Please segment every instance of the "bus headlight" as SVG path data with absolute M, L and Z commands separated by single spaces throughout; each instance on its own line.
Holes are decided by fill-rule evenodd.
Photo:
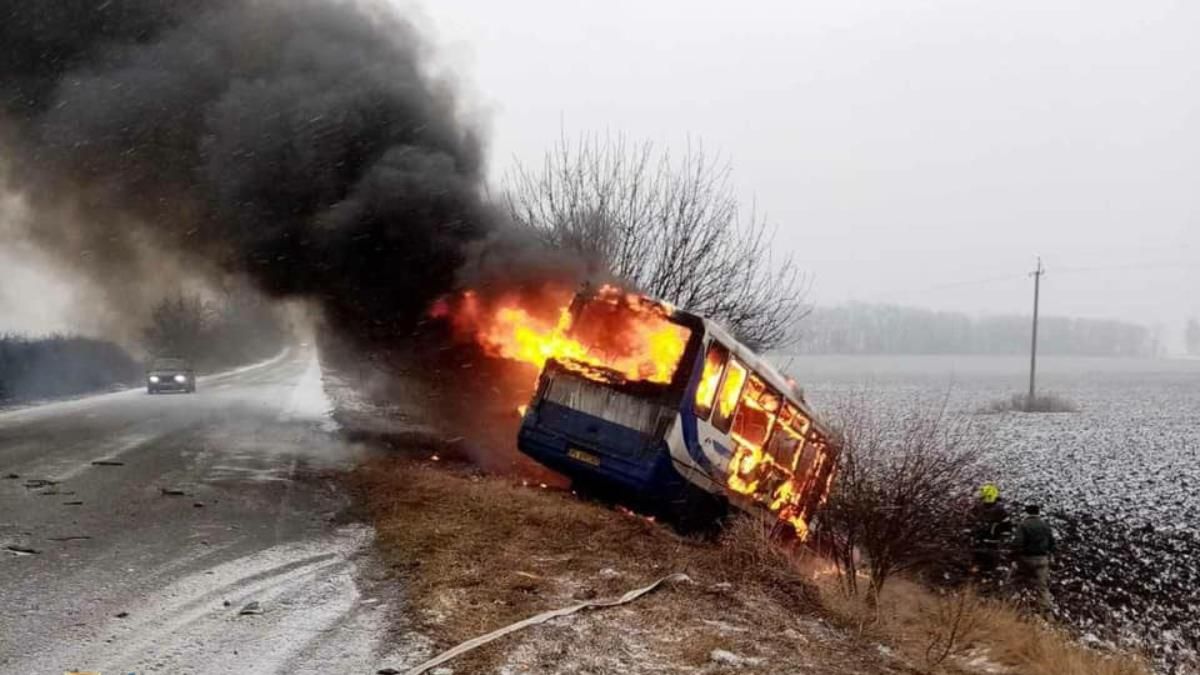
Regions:
M 186 375 L 179 374 L 174 376 L 174 382 L 182 384 L 187 381 Z

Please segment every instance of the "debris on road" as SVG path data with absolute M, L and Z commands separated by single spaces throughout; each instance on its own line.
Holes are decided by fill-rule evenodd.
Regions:
M 252 601 L 243 606 L 238 615 L 258 615 L 263 614 L 263 609 L 258 601 Z
M 205 504 L 201 502 L 194 502 L 193 505 L 194 508 L 201 508 L 205 507 Z
M 86 535 L 66 535 L 68 536 L 51 537 L 47 538 L 49 541 L 62 542 L 78 540 L 90 540 L 92 536 Z
M 7 545 L 5 549 L 18 555 L 36 555 L 41 553 L 41 551 L 32 548 L 19 545 Z
M 54 486 L 58 482 L 48 479 L 27 479 L 23 486 L 29 489 L 37 489 Z
M 118 613 L 114 616 L 117 618 L 126 618 L 130 615 L 127 611 L 123 611 Z
M 94 466 L 124 466 L 124 462 L 109 460 L 95 460 L 90 463 Z
M 5 476 L 5 479 L 19 479 L 20 477 L 18 474 L 14 473 L 10 473 Z
M 83 505 L 84 501 L 69 501 L 67 502 L 63 502 L 63 505 L 74 506 L 76 506 Z
M 185 496 L 188 494 L 186 492 L 180 489 L 170 488 L 160 488 L 160 491 L 163 496 Z

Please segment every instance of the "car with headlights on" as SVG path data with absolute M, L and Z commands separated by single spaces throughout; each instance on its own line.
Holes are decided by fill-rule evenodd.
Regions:
M 196 383 L 194 370 L 191 365 L 186 359 L 176 358 L 155 358 L 147 369 L 147 393 L 154 394 L 169 391 L 192 393 L 196 392 Z

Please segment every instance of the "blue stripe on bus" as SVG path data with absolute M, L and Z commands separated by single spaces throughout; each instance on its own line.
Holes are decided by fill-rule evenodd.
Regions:
M 713 472 L 713 465 L 703 451 L 698 438 L 698 420 L 694 412 L 695 393 L 702 375 L 705 355 L 703 350 L 698 350 L 692 370 L 692 374 L 684 394 L 680 408 L 681 428 L 686 450 L 690 458 L 698 464 L 710 476 Z

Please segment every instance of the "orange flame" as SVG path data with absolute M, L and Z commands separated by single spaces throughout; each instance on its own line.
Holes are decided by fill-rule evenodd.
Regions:
M 813 476 L 820 473 L 829 457 L 825 443 L 813 439 L 810 446 L 816 458 L 801 476 L 797 472 L 799 458 L 805 447 L 811 422 L 793 404 L 782 405 L 778 395 L 752 374 L 742 387 L 740 397 L 733 394 L 729 408 L 736 409 L 730 434 L 735 446 L 735 452 L 729 463 L 727 485 L 730 490 L 763 505 L 793 527 L 799 540 L 805 540 L 809 534 L 808 513 L 816 489 L 822 504 L 831 486 L 832 475 L 820 485 L 814 485 Z M 728 374 L 721 393 L 721 406 L 724 411 L 730 378 Z M 744 371 L 734 379 L 747 380 Z M 731 368 L 729 374 L 739 372 Z
M 582 376 L 599 381 L 639 381 L 670 383 L 690 336 L 689 329 L 670 320 L 671 308 L 665 304 L 605 285 L 573 315 L 566 294 L 554 293 L 561 299 L 551 312 L 515 297 L 506 297 L 488 306 L 473 292 L 465 292 L 455 301 L 441 300 L 431 309 L 432 316 L 448 318 L 460 333 L 469 335 L 491 356 L 527 363 L 541 369 L 550 358 Z
M 697 387 L 695 398 L 696 411 L 702 416 L 707 417 L 712 408 L 718 384 L 721 376 L 724 363 L 722 354 L 710 348 L 706 356 L 702 375 Z

